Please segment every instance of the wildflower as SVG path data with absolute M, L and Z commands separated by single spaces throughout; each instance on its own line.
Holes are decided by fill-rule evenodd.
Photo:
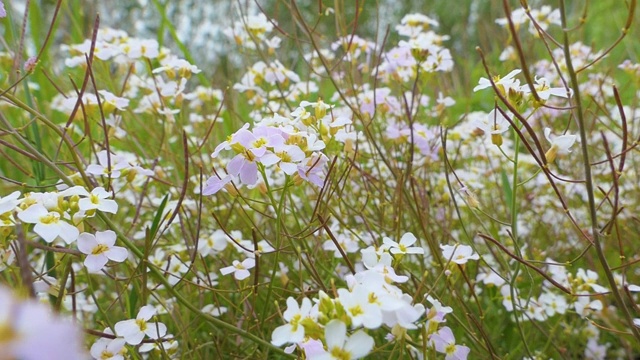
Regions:
M 346 325 L 342 322 L 338 320 L 331 320 L 325 327 L 325 341 L 327 346 L 328 352 L 317 356 L 311 357 L 310 360 L 341 359 L 358 359 L 368 355 L 373 348 L 374 342 L 373 338 L 361 330 L 348 337 L 347 336 Z
M 598 274 L 591 270 L 586 270 L 579 268 L 576 274 L 576 279 L 580 281 L 581 285 L 580 289 L 586 291 L 590 288 L 594 291 L 600 293 L 605 293 L 609 291 L 608 289 L 596 283 L 598 279 Z
M 208 236 L 201 238 L 198 244 L 198 251 L 201 256 L 205 257 L 209 255 L 214 255 L 218 253 L 223 251 L 227 246 L 228 242 L 227 237 L 223 230 L 216 230 Z
M 223 275 L 227 275 L 233 273 L 236 280 L 241 280 L 245 279 L 250 276 L 249 270 L 255 266 L 255 259 L 251 258 L 247 258 L 241 262 L 237 260 L 233 261 L 231 266 L 225 267 L 219 270 Z
M 21 201 L 17 199 L 19 198 L 21 194 L 19 191 L 16 191 L 4 197 L 0 197 L 0 215 L 1 215 L 8 212 L 13 212 L 18 205 L 19 205 Z
M 207 178 L 205 186 L 202 190 L 202 195 L 206 196 L 215 194 L 223 188 L 233 180 L 233 177 L 229 175 L 223 176 L 225 177 L 219 178 L 216 174 L 208 179 Z
M 93 358 L 97 360 L 124 360 L 124 354 L 126 350 L 125 346 L 126 342 L 123 338 L 107 339 L 109 338 L 100 338 L 92 345 L 90 349 L 90 353 Z
M 473 253 L 473 249 L 467 245 L 463 245 L 457 244 L 453 246 L 447 245 L 440 245 L 443 252 L 443 257 L 447 260 L 460 265 L 465 264 L 469 260 L 479 260 L 479 255 Z
M 499 76 L 494 76 L 493 81 L 498 88 L 504 94 L 508 93 L 508 89 L 519 86 L 519 80 L 512 79 L 522 71 L 520 69 L 516 69 L 507 74 L 503 79 Z M 488 88 L 492 86 L 490 80 L 483 77 L 481 77 L 478 84 L 473 90 L 474 92 Z
M 545 138 L 550 142 L 552 146 L 545 154 L 548 163 L 552 163 L 556 158 L 558 154 L 565 154 L 571 151 L 568 149 L 576 142 L 577 136 L 568 134 L 559 136 L 555 136 L 551 135 L 551 128 L 545 128 L 544 130 Z
M 85 265 L 90 272 L 99 272 L 107 263 L 110 260 L 117 262 L 122 262 L 127 258 L 128 252 L 124 247 L 114 246 L 116 239 L 116 233 L 110 230 L 102 232 L 98 231 L 95 236 L 89 233 L 82 233 L 78 238 L 78 249 L 83 253 L 88 255 L 84 262 Z
M 535 80 L 536 83 L 534 87 L 540 99 L 544 101 L 548 100 L 551 95 L 566 98 L 568 97 L 566 88 L 562 87 L 551 88 L 549 84 L 549 80 L 544 77 L 536 77 Z M 529 93 L 531 88 L 527 85 L 522 85 L 521 90 L 525 93 Z M 569 88 L 569 95 L 572 95 L 572 90 Z
M 83 211 L 98 210 L 102 212 L 106 212 L 114 214 L 116 213 L 118 208 L 118 204 L 113 200 L 107 198 L 111 195 L 102 187 L 95 187 L 88 196 L 88 197 L 80 199 L 78 202 L 79 209 Z
M 90 174 L 97 175 L 102 175 L 109 176 L 112 178 L 119 178 L 122 170 L 130 167 L 129 163 L 128 163 L 124 157 L 113 154 L 107 155 L 107 151 L 103 150 L 98 153 L 97 156 L 99 164 L 91 164 L 87 167 L 86 172 Z
M 38 61 L 37 57 L 33 56 L 27 59 L 24 64 L 24 70 L 29 73 L 33 72 L 38 63 Z
M 0 1 L 0 18 L 3 18 L 7 16 L 6 10 L 2 1 Z
M 298 343 L 304 341 L 305 330 L 301 323 L 305 319 L 309 318 L 314 321 L 317 314 L 317 310 L 315 310 L 309 298 L 303 298 L 300 307 L 293 297 L 289 297 L 286 302 L 287 304 L 287 309 L 283 314 L 283 319 L 289 323 L 280 326 L 273 331 L 271 343 L 276 346 L 280 346 L 287 343 Z
M 471 349 L 465 346 L 456 345 L 454 335 L 449 327 L 444 327 L 436 333 L 430 336 L 430 344 L 435 348 L 437 352 L 441 353 L 446 354 L 445 360 L 462 360 L 466 359 Z
M 381 305 L 377 299 L 375 292 L 371 292 L 368 285 L 358 284 L 350 292 L 346 289 L 338 289 L 338 300 L 345 310 L 351 319 L 353 329 L 362 326 L 368 329 L 374 329 L 379 328 L 382 324 L 382 316 Z
M 387 237 L 383 237 L 383 246 L 386 250 L 387 248 L 391 254 L 424 254 L 424 249 L 420 247 L 411 246 L 417 241 L 416 237 L 411 233 L 405 233 L 401 238 L 399 243 L 394 241 Z
M 159 338 L 165 336 L 167 328 L 163 323 L 157 322 L 147 322 L 156 314 L 156 309 L 151 305 L 146 305 L 141 308 L 135 319 L 124 320 L 115 324 L 115 331 L 117 335 L 123 337 L 128 344 L 133 345 L 137 345 L 141 343 L 145 335 L 154 340 Z
M 18 213 L 18 217 L 22 222 L 27 223 L 35 224 L 33 231 L 41 237 L 48 243 L 52 242 L 58 237 L 62 238 L 68 245 L 78 238 L 79 232 L 77 228 L 61 218 L 61 213 L 54 211 L 50 211 L 41 204 L 37 203 L 28 207 L 26 210 Z
M 494 109 L 485 117 L 481 118 L 477 118 L 471 123 L 476 127 L 482 130 L 486 135 L 490 135 L 493 144 L 497 146 L 501 146 L 503 142 L 502 133 L 506 132 L 510 128 L 510 124 L 507 118 L 501 112 Z

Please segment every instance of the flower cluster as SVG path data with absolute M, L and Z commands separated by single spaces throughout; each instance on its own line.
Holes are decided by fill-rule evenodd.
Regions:
M 393 263 L 400 261 L 402 255 L 424 254 L 424 248 L 413 246 L 417 240 L 413 234 L 406 232 L 398 243 L 385 236 L 381 247 L 370 246 L 361 250 L 362 260 L 362 269 L 345 277 L 347 288 L 337 288 L 334 298 L 321 290 L 318 297 L 313 299 L 303 298 L 300 305 L 292 296 L 287 299 L 287 308 L 283 315 L 286 324 L 276 328 L 272 334 L 272 343 L 276 345 L 293 344 L 287 351 L 293 351 L 296 346 L 310 359 L 361 358 L 369 354 L 375 345 L 375 340 L 367 333 L 385 326 L 391 330 L 387 338 L 391 340 L 408 336 L 407 331 L 421 327 L 420 320 L 427 313 L 427 325 L 430 345 L 438 351 L 450 355 L 456 353 L 460 359 L 465 359 L 470 349 L 456 344 L 451 331 L 447 326 L 438 331 L 439 324 L 444 322 L 444 316 L 452 311 L 429 296 L 428 300 L 434 305 L 428 312 L 423 304 L 414 304 L 411 297 L 394 284 L 400 284 L 408 281 L 408 277 L 396 274 Z
M 233 181 L 238 185 L 255 186 L 260 179 L 259 175 L 265 176 L 265 168 L 274 167 L 287 176 L 308 181 L 319 187 L 323 186 L 323 170 L 328 158 L 323 152 L 327 146 L 334 147 L 340 144 L 348 145 L 356 135 L 348 127 L 352 121 L 345 117 L 336 117 L 329 111 L 331 107 L 320 100 L 314 103 L 303 101 L 298 108 L 286 117 L 275 114 L 270 118 L 265 118 L 250 130 L 248 123 L 216 148 L 211 157 L 217 158 L 222 150 L 232 150 L 236 155 L 226 164 L 226 175 L 209 177 L 203 195 L 215 194 Z M 314 113 L 307 110 L 310 106 Z

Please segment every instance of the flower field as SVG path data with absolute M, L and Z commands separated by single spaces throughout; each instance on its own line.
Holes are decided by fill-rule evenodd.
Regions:
M 462 1 L 456 8 L 444 1 L 430 1 L 399 15 L 388 1 L 237 1 L 230 5 L 214 45 L 225 50 L 205 59 L 200 40 L 182 34 L 185 19 L 170 17 L 170 2 L 148 0 L 135 5 L 157 11 L 158 26 L 149 34 L 100 14 L 88 1 L 0 1 L 0 308 L 0 359 L 632 359 L 640 357 L 640 91 L 640 68 L 636 1 Z M 219 0 L 204 9 L 226 9 Z

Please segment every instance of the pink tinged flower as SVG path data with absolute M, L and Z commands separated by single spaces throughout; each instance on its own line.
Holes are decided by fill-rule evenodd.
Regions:
M 313 357 L 313 359 L 359 359 L 364 357 L 370 353 L 374 345 L 374 339 L 362 330 L 355 333 L 351 336 L 347 336 L 347 332 L 346 325 L 342 322 L 338 320 L 331 320 L 325 327 L 325 340 L 327 347 L 327 353 L 321 355 L 317 357 Z
M 22 222 L 27 223 L 35 224 L 33 231 L 41 237 L 48 243 L 53 242 L 58 236 L 64 240 L 68 245 L 78 238 L 79 232 L 77 228 L 60 218 L 60 213 L 53 211 L 48 211 L 42 204 L 34 204 L 22 212 L 18 213 L 18 217 Z
M 233 177 L 229 175 L 227 175 L 220 179 L 217 175 L 215 175 L 207 179 L 205 186 L 202 191 L 202 195 L 206 196 L 215 194 L 232 181 Z
M 419 247 L 412 246 L 417 240 L 415 236 L 411 233 L 405 233 L 402 237 L 399 243 L 394 241 L 387 237 L 383 237 L 383 246 L 389 250 L 393 254 L 424 254 L 424 249 Z
M 27 59 L 24 64 L 24 70 L 27 72 L 33 72 L 38 62 L 38 61 L 37 57 L 33 56 Z
M 325 354 L 324 346 L 321 341 L 309 338 L 307 341 L 301 343 L 300 346 L 304 351 L 305 355 L 307 359 L 312 359 L 318 356 Z
M 84 264 L 90 272 L 100 272 L 110 259 L 111 260 L 117 262 L 122 262 L 128 257 L 128 252 L 125 247 L 114 246 L 116 239 L 116 233 L 110 230 L 102 232 L 99 231 L 94 235 L 87 233 L 82 233 L 78 238 L 78 248 L 82 253 L 87 254 Z
M 425 299 L 433 305 L 427 314 L 429 321 L 435 322 L 439 323 L 444 322 L 444 317 L 448 314 L 453 312 L 452 308 L 447 306 L 447 307 L 443 306 L 438 300 L 433 298 L 432 296 L 428 295 Z
M 479 255 L 473 253 L 473 250 L 470 246 L 457 244 L 453 246 L 447 245 L 440 245 L 443 252 L 443 256 L 445 260 L 453 262 L 460 265 L 464 264 L 470 260 L 479 260 Z
M 166 335 L 167 328 L 163 323 L 157 322 L 147 322 L 156 314 L 156 309 L 150 305 L 146 305 L 141 308 L 135 319 L 132 319 L 121 321 L 115 324 L 115 331 L 118 336 L 123 337 L 128 344 L 133 345 L 137 345 L 141 343 L 145 336 L 145 335 L 152 339 L 158 339 Z
M 323 154 L 319 153 L 315 153 L 309 157 L 298 166 L 298 175 L 303 179 L 310 182 L 318 187 L 322 187 L 324 184 L 324 177 L 323 170 L 328 160 L 328 158 Z
M 0 18 L 3 18 L 7 16 L 6 10 L 2 1 L 0 1 Z
M 225 267 L 219 270 L 223 275 L 227 275 L 233 273 L 236 280 L 242 280 L 248 278 L 250 275 L 249 269 L 255 267 L 255 259 L 251 258 L 247 258 L 241 262 L 237 260 L 233 261 L 231 266 Z
M 91 346 L 90 353 L 93 358 L 99 360 L 124 360 L 123 351 L 125 348 L 126 341 L 122 338 L 109 339 L 105 338 L 101 338 Z
M 305 332 L 304 328 L 300 322 L 311 315 L 312 303 L 308 298 L 303 298 L 302 302 L 300 307 L 293 297 L 289 297 L 286 302 L 287 304 L 287 310 L 283 313 L 283 317 L 288 323 L 277 328 L 273 331 L 271 343 L 276 346 L 280 346 L 287 343 L 292 343 L 294 344 L 302 342 L 304 339 Z
M 247 151 L 243 153 L 238 154 L 227 164 L 227 170 L 230 175 L 239 177 L 242 183 L 248 185 L 255 185 L 258 180 L 258 174 L 256 162 L 255 163 L 256 158 Z
M 430 340 L 430 344 L 435 348 L 437 352 L 441 353 L 446 354 L 445 360 L 466 360 L 468 355 L 470 352 L 470 348 L 463 346 L 455 344 L 455 339 L 451 330 L 449 327 L 443 327 L 436 334 L 431 335 Z
M 88 197 L 80 199 L 78 203 L 79 209 L 83 211 L 94 210 L 98 210 L 102 212 L 106 212 L 114 214 L 116 213 L 118 208 L 118 204 L 113 200 L 107 199 L 112 195 L 101 187 L 95 187 L 91 192 Z

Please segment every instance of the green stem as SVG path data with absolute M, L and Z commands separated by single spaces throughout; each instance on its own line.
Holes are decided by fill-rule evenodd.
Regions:
M 589 212 L 592 232 L 593 243 L 599 261 L 602 266 L 612 292 L 617 304 L 621 309 L 634 337 L 640 343 L 640 330 L 634 325 L 632 316 L 624 300 L 621 295 L 610 267 L 604 254 L 598 227 L 593 183 L 588 146 L 588 141 L 579 85 L 576 72 L 574 69 L 571 58 L 569 37 L 566 31 L 564 33 L 564 49 L 565 61 L 570 78 L 573 91 L 573 97 L 575 104 L 575 112 L 579 127 L 580 137 L 580 143 L 587 191 Z M 566 16 L 564 0 L 560 0 L 559 4 L 560 6 L 561 20 L 563 29 L 567 28 Z

